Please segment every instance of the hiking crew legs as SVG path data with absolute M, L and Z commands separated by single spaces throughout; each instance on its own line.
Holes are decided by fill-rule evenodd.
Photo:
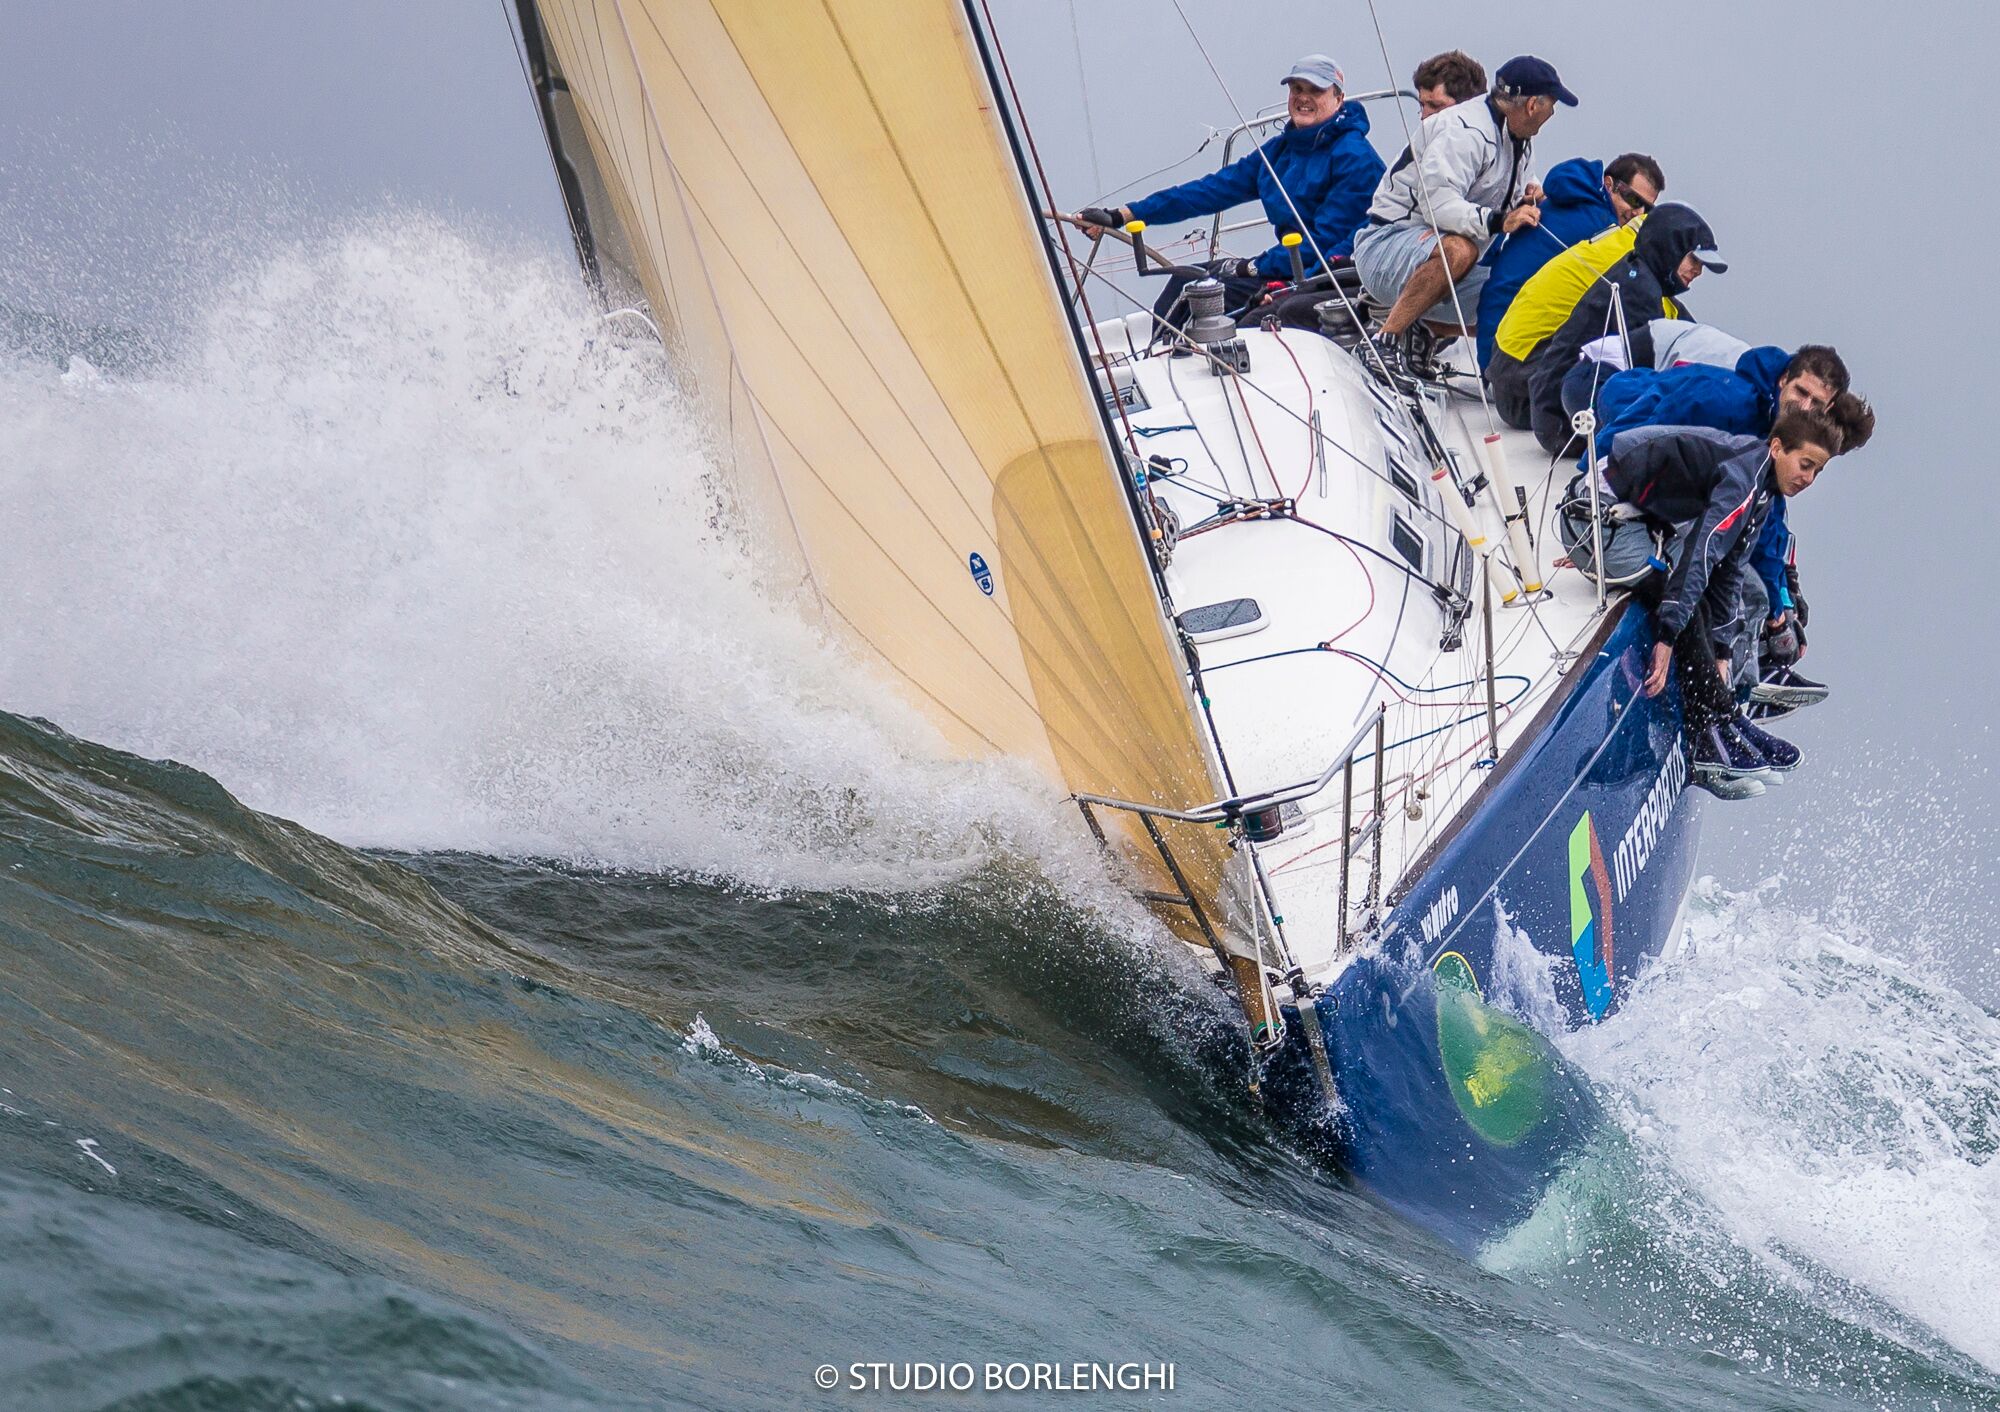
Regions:
M 1506 425 L 1517 430 L 1526 430 L 1531 426 L 1532 400 L 1530 385 L 1530 364 L 1496 347 L 1484 374 L 1496 412 Z
M 1711 637 L 1710 621 L 1705 606 L 1698 606 L 1690 620 L 1672 646 L 1675 668 L 1681 684 L 1685 727 L 1691 744 L 1697 743 L 1702 732 L 1733 717 L 1736 707 L 1733 691 L 1719 671 Z
M 1632 586 L 1651 563 L 1656 565 L 1658 549 L 1653 530 L 1642 519 L 1607 520 L 1603 529 L 1603 548 L 1608 587 Z M 1557 520 L 1558 536 L 1575 567 L 1594 582 L 1597 577 L 1595 560 L 1596 544 L 1587 513 L 1573 518 L 1566 505 Z

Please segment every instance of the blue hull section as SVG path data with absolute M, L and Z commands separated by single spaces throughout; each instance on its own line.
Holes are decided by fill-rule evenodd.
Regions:
M 1321 1098 L 1296 1012 L 1290 1014 L 1292 1041 L 1273 1063 L 1265 1085 L 1274 1114 L 1307 1128 L 1341 1166 L 1392 1207 L 1468 1250 L 1521 1220 L 1599 1120 L 1588 1086 L 1559 1060 L 1542 1029 L 1595 1023 L 1614 1012 L 1641 965 L 1660 950 L 1672 932 L 1692 880 L 1699 813 L 1687 776 L 1677 694 L 1649 701 L 1638 690 L 1653 637 L 1647 614 L 1630 610 L 1609 632 L 1525 751 L 1485 788 L 1387 916 L 1379 948 L 1350 965 L 1314 1002 L 1340 1101 L 1335 1114 Z

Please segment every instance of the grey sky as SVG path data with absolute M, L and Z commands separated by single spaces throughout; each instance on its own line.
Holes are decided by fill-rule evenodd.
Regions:
M 1986 703 L 1996 683 L 1984 568 L 1991 531 L 1987 349 L 1995 299 L 1987 246 L 1996 200 L 1987 190 L 1994 136 L 1964 61 L 1991 52 L 1997 29 L 1988 7 L 1963 0 L 1917 5 L 1696 0 L 1640 7 L 1546 0 L 1531 6 L 1432 0 L 1380 7 L 1398 84 L 1422 55 L 1457 45 L 1493 64 L 1518 51 L 1555 61 L 1584 106 L 1560 112 L 1538 143 L 1539 162 L 1649 150 L 1667 169 L 1670 196 L 1703 210 L 1735 264 L 1692 291 L 1696 313 L 1755 342 L 1835 342 L 1883 417 L 1875 444 L 1832 470 L 1793 510 L 1815 625 L 1811 669 L 1836 683 L 1836 697 L 1795 731 L 1809 750 L 1864 766 L 1821 770 L 1757 805 L 1710 812 L 1713 866 L 1737 882 L 1764 872 L 1740 844 L 1772 833 L 1804 842 L 1879 792 L 1893 815 L 1917 761 L 1942 774 L 1943 817 L 1976 822 L 1993 801 Z M 10 75 L 0 90 L 0 302 L 88 318 L 169 305 L 193 250 L 214 232 L 317 224 L 393 203 L 452 211 L 499 239 L 563 248 L 561 212 L 498 0 L 348 0 L 340 5 L 3 2 Z M 1111 186 L 1185 153 L 1232 112 L 1167 0 L 991 0 L 1051 176 L 1071 207 L 1095 197 L 1094 166 Z M 1360 89 L 1390 80 L 1364 4 L 1304 6 L 1185 0 L 1239 102 L 1251 109 L 1278 98 L 1277 78 L 1300 52 L 1330 51 Z M 1912 847 L 1942 847 L 1945 892 L 1983 890 L 1988 844 L 1933 823 Z M 1388 109 L 1377 109 L 1376 146 L 1391 156 L 1404 140 Z M 1088 74 L 1088 129 L 1077 75 Z

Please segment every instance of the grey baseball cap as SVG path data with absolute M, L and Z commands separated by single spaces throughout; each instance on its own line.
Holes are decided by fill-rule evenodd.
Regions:
M 1331 57 L 1323 54 L 1309 54 L 1296 61 L 1281 83 L 1288 84 L 1294 80 L 1301 80 L 1321 89 L 1335 89 L 1345 93 L 1344 73 Z
M 1717 273 L 1722 273 L 1728 271 L 1729 263 L 1721 252 L 1712 246 L 1697 249 L 1691 252 L 1704 269 Z

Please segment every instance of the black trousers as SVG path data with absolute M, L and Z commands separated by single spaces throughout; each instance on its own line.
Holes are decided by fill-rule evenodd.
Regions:
M 1518 359 L 1496 347 L 1485 372 L 1486 382 L 1496 411 L 1505 425 L 1518 430 L 1527 430 L 1531 424 L 1532 397 L 1529 384 L 1532 362 Z
M 1736 705 L 1731 687 L 1720 675 L 1711 638 L 1711 623 L 1705 606 L 1698 606 L 1686 627 L 1674 642 L 1673 654 L 1676 672 L 1681 686 L 1685 727 L 1691 740 L 1735 714 Z

